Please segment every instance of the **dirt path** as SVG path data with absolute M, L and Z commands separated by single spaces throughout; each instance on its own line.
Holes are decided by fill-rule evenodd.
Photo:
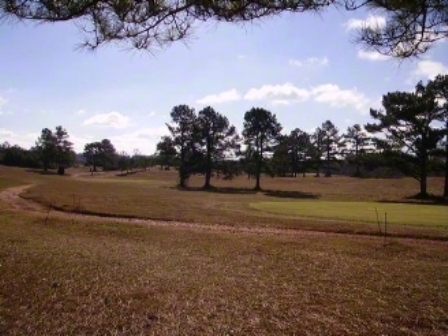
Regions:
M 38 203 L 27 200 L 20 197 L 20 194 L 26 190 L 32 187 L 34 185 L 24 185 L 22 186 L 9 188 L 0 192 L 0 199 L 10 205 L 12 209 L 16 210 L 29 211 L 40 212 L 44 211 L 44 207 Z
M 196 230 L 209 231 L 262 234 L 287 235 L 314 235 L 328 235 L 332 233 L 273 228 L 251 227 L 236 227 L 232 226 L 182 222 L 178 221 L 167 221 L 144 219 L 133 219 L 122 217 L 108 217 L 97 215 L 87 215 L 76 213 L 60 211 L 52 209 L 50 213 L 50 217 L 55 217 L 64 219 L 79 219 L 91 221 L 102 221 L 126 223 L 150 226 L 158 226 L 171 227 Z M 11 210 L 18 211 L 24 211 L 31 212 L 37 215 L 46 215 L 49 209 L 42 205 L 33 201 L 22 198 L 20 194 L 34 185 L 25 185 L 23 186 L 9 188 L 0 192 L 0 199 L 7 203 L 11 206 Z
M 213 224 L 193 223 L 177 221 L 170 221 L 117 217 L 109 217 L 98 215 L 86 215 L 78 213 L 58 211 L 53 209 L 48 214 L 48 208 L 34 201 L 22 198 L 20 194 L 35 185 L 24 185 L 22 186 L 9 188 L 0 192 L 0 199 L 10 205 L 12 211 L 25 211 L 40 216 L 45 217 L 49 214 L 50 218 L 71 219 L 75 219 L 92 222 L 100 222 L 123 223 L 154 227 L 165 227 L 198 231 L 224 232 L 245 234 L 268 235 L 276 235 L 302 237 L 332 237 L 343 236 L 350 237 L 354 239 L 367 239 L 382 240 L 383 238 L 375 236 L 358 234 L 328 232 L 324 232 L 307 230 L 279 228 L 230 226 L 229 225 Z M 399 239 L 402 241 L 412 241 L 415 243 L 424 243 L 425 239 L 420 239 L 404 237 L 394 237 L 394 239 Z M 446 245 L 447 242 L 430 240 L 432 244 L 441 244 Z

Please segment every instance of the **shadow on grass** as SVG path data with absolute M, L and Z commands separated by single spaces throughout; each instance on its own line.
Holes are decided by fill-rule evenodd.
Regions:
M 265 190 L 264 193 L 267 196 L 279 198 L 284 198 L 305 199 L 318 199 L 319 195 L 315 194 L 298 191 L 293 191 L 273 190 Z
M 174 187 L 170 187 L 172 188 L 180 191 L 195 192 L 208 192 L 212 193 L 229 194 L 255 194 L 259 191 L 249 188 L 227 187 L 211 187 L 207 188 L 199 187 L 182 187 L 176 186 Z
M 46 171 L 42 169 L 25 169 L 26 172 L 31 173 L 42 175 L 57 176 L 70 176 L 72 175 L 66 172 L 62 175 L 58 174 L 56 170 L 48 170 Z
M 311 199 L 317 199 L 319 195 L 297 191 L 270 190 L 257 190 L 253 188 L 222 187 L 211 187 L 207 188 L 199 187 L 186 187 L 182 188 L 177 186 L 172 188 L 180 191 L 195 192 L 195 191 L 202 192 L 206 192 L 224 194 L 247 195 L 261 193 L 267 196 L 281 198 Z
M 448 199 L 445 198 L 441 196 L 431 195 L 426 195 L 417 194 L 409 196 L 408 196 L 404 198 L 401 200 L 381 200 L 377 202 L 384 203 L 391 203 L 408 204 L 425 205 L 429 205 L 448 206 Z

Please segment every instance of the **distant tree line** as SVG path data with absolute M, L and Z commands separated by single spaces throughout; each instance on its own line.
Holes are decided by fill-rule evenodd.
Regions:
M 323 171 L 324 176 L 330 177 L 334 171 L 345 171 L 350 166 L 355 168 L 351 175 L 360 177 L 375 169 L 382 168 L 382 176 L 388 172 L 399 172 L 404 175 L 413 177 L 420 182 L 420 196 L 427 196 L 427 178 L 429 174 L 445 173 L 444 197 L 448 196 L 448 76 L 440 75 L 425 85 L 420 81 L 413 92 L 390 92 L 383 96 L 381 110 L 370 109 L 370 115 L 376 123 L 368 123 L 362 126 L 358 124 L 351 126 L 343 133 L 329 120 L 325 121 L 310 134 L 298 128 L 294 129 L 288 134 L 282 134 L 282 127 L 273 113 L 263 108 L 253 108 L 245 113 L 242 136 L 238 135 L 234 126 L 230 125 L 228 119 L 209 106 L 196 113 L 194 109 L 186 105 L 175 106 L 171 113 L 171 121 L 167 126 L 172 135 L 163 137 L 157 145 L 156 157 L 162 167 L 176 166 L 179 172 L 179 187 L 185 187 L 190 176 L 196 174 L 204 174 L 204 188 L 210 188 L 210 177 L 214 175 L 229 178 L 238 174 L 247 174 L 248 178 L 255 177 L 255 190 L 261 190 L 260 176 L 264 173 L 273 176 L 295 176 L 313 171 L 318 178 Z
M 0 164 L 11 166 L 41 169 L 47 171 L 54 168 L 61 175 L 65 174 L 65 169 L 77 165 L 81 165 L 90 166 L 92 173 L 96 172 L 101 169 L 102 171 L 119 170 L 124 174 L 128 174 L 133 173 L 139 170 L 144 170 L 157 162 L 153 157 L 141 154 L 138 150 L 134 150 L 132 156 L 125 152 L 118 153 L 109 139 L 104 139 L 100 141 L 86 144 L 82 154 L 76 153 L 73 149 L 73 143 L 68 140 L 69 136 L 66 130 L 61 126 L 56 126 L 55 132 L 45 127 L 41 132 L 41 134 L 33 147 L 29 149 L 25 149 L 17 145 L 12 145 L 7 142 L 0 144 Z
M 230 179 L 235 175 L 244 174 L 255 179 L 255 190 L 261 190 L 261 174 L 282 177 L 304 175 L 311 172 L 317 177 L 323 175 L 329 177 L 335 172 L 361 177 L 375 174 L 379 177 L 400 174 L 413 177 L 420 182 L 420 196 L 427 196 L 427 177 L 431 174 L 445 174 L 444 196 L 448 198 L 448 75 L 440 75 L 425 84 L 419 81 L 413 92 L 390 92 L 383 96 L 382 102 L 383 108 L 379 110 L 371 109 L 370 114 L 374 122 L 364 125 L 354 124 L 342 133 L 329 119 L 310 133 L 297 128 L 286 134 L 274 114 L 266 109 L 254 107 L 245 113 L 241 136 L 225 116 L 208 106 L 197 112 L 186 104 L 173 107 L 170 121 L 167 125 L 170 135 L 161 137 L 153 156 L 142 155 L 137 149 L 131 155 L 125 152 L 118 153 L 109 139 L 86 144 L 82 157 L 75 153 L 67 132 L 62 126 L 57 126 L 54 131 L 44 127 L 34 147 L 28 150 L 5 143 L 0 146 L 0 163 L 6 165 L 48 169 L 57 169 L 59 174 L 64 174 L 65 168 L 73 166 L 77 161 L 91 167 L 92 174 L 98 170 L 120 170 L 124 175 L 156 165 L 163 169 L 174 167 L 178 170 L 180 187 L 186 187 L 191 176 L 197 174 L 204 176 L 204 188 L 211 188 L 211 177 Z
M 76 154 L 73 150 L 73 144 L 68 140 L 69 136 L 66 130 L 61 126 L 57 126 L 54 131 L 45 127 L 41 133 L 35 144 L 31 149 L 27 150 L 15 145 L 10 145 L 7 141 L 0 146 L 0 163 L 5 165 L 14 166 L 34 168 L 43 168 L 44 172 L 50 169 L 57 169 L 58 174 L 63 175 L 65 172 L 65 168 L 72 166 L 76 160 Z

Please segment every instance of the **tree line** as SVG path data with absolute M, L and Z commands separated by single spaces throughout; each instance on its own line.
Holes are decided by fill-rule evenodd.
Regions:
M 440 75 L 426 83 L 419 82 L 412 92 L 390 92 L 383 96 L 382 102 L 383 108 L 379 110 L 371 109 L 372 123 L 351 125 L 342 133 L 331 120 L 325 121 L 310 134 L 296 127 L 286 135 L 275 114 L 263 108 L 255 107 L 245 113 L 242 133 L 238 133 L 235 126 L 231 125 L 227 117 L 208 106 L 197 112 L 187 105 L 174 106 L 170 114 L 171 120 L 167 125 L 170 135 L 161 137 L 154 155 L 143 155 L 136 149 L 132 155 L 125 152 L 118 152 L 110 140 L 106 139 L 86 144 L 82 155 L 76 154 L 67 132 L 61 125 L 52 130 L 44 128 L 34 147 L 28 150 L 5 143 L 0 146 L 0 164 L 57 170 L 59 174 L 64 174 L 64 170 L 77 162 L 91 167 L 92 174 L 98 170 L 120 170 L 124 175 L 154 165 L 167 168 L 174 166 L 178 171 L 180 187 L 186 187 L 190 177 L 196 173 L 204 176 L 204 188 L 210 188 L 212 176 L 229 179 L 240 173 L 255 179 L 255 190 L 261 190 L 261 174 L 273 176 L 296 176 L 314 171 L 316 176 L 331 176 L 332 172 L 348 166 L 354 167 L 352 175 L 361 177 L 367 169 L 387 167 L 418 180 L 420 185 L 420 196 L 427 196 L 427 176 L 432 173 L 442 172 L 445 176 L 444 197 L 448 196 L 448 75 Z
M 41 133 L 34 146 L 29 149 L 25 149 L 17 145 L 12 145 L 7 142 L 0 144 L 0 164 L 12 166 L 41 169 L 45 172 L 51 169 L 55 169 L 59 175 L 65 175 L 65 169 L 77 165 L 82 165 L 89 166 L 92 173 L 97 172 L 100 167 L 102 171 L 120 170 L 123 174 L 127 174 L 146 169 L 155 163 L 153 156 L 143 155 L 136 149 L 131 155 L 123 151 L 118 153 L 110 139 L 105 139 L 85 144 L 83 153 L 76 153 L 73 149 L 73 143 L 69 141 L 68 131 L 61 126 L 57 126 L 54 131 L 48 128 L 42 129 Z
M 243 172 L 256 179 L 254 189 L 261 190 L 261 173 L 280 176 L 296 176 L 300 172 L 304 173 L 312 169 L 320 176 L 322 169 L 325 176 L 330 177 L 336 162 L 347 161 L 356 165 L 354 176 L 361 176 L 361 166 L 374 162 L 400 170 L 404 174 L 415 178 L 420 182 L 420 196 L 427 196 L 427 177 L 430 172 L 438 169 L 445 172 L 444 197 L 448 196 L 448 76 L 440 75 L 427 83 L 419 82 L 413 92 L 390 92 L 382 97 L 383 110 L 370 109 L 370 115 L 375 122 L 364 125 L 355 124 L 342 133 L 330 120 L 326 121 L 311 134 L 297 128 L 286 134 L 282 133 L 283 128 L 273 113 L 263 108 L 253 108 L 245 113 L 242 135 L 238 135 L 234 126 L 230 124 L 227 118 L 209 106 L 196 113 L 194 109 L 186 105 L 175 106 L 171 112 L 171 121 L 167 126 L 171 136 L 164 136 L 157 145 L 157 153 L 165 166 L 176 165 L 179 172 L 179 187 L 185 187 L 191 174 L 204 174 L 204 188 L 210 188 L 210 177 L 214 174 L 228 178 Z M 379 132 L 380 136 L 373 136 Z

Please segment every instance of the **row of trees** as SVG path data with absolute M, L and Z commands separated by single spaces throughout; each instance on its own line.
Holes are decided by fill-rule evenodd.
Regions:
M 323 168 L 326 176 L 330 176 L 335 162 L 343 160 L 355 164 L 355 175 L 360 176 L 362 163 L 389 165 L 409 176 L 415 177 L 420 183 L 420 195 L 427 196 L 427 176 L 435 165 L 444 166 L 445 180 L 444 196 L 448 196 L 448 76 L 439 76 L 425 84 L 419 82 L 413 92 L 390 92 L 383 96 L 383 110 L 370 109 L 370 114 L 376 123 L 368 123 L 364 126 L 354 125 L 342 134 L 332 122 L 327 120 L 311 134 L 296 128 L 288 134 L 282 134 L 282 127 L 274 114 L 262 108 L 253 108 L 245 113 L 242 135 L 238 134 L 227 118 L 209 106 L 196 113 L 194 109 L 186 105 L 175 106 L 171 112 L 171 123 L 167 124 L 171 135 L 163 137 L 157 145 L 157 153 L 153 156 L 145 156 L 136 151 L 132 154 L 118 153 L 109 139 L 86 144 L 83 155 L 86 164 L 95 172 L 100 165 L 103 170 L 119 169 L 126 171 L 147 167 L 154 164 L 167 166 L 174 165 L 178 167 L 180 187 L 185 187 L 191 174 L 204 174 L 204 188 L 211 187 L 210 181 L 213 174 L 227 178 L 242 172 L 255 177 L 255 189 L 261 189 L 260 178 L 263 172 L 272 175 L 282 176 L 293 175 L 314 169 L 319 177 Z M 41 166 L 44 170 L 56 167 L 61 175 L 66 167 L 73 165 L 77 158 L 67 132 L 62 126 L 57 126 L 54 131 L 44 127 L 34 147 L 29 151 L 6 143 L 0 146 L 0 159 L 3 164 L 32 167 Z M 370 153 L 381 153 L 381 155 L 367 155 Z M 381 137 L 372 137 L 377 132 Z
M 316 176 L 320 176 L 321 167 L 325 169 L 325 176 L 331 176 L 332 163 L 339 160 L 351 160 L 356 166 L 355 175 L 359 176 L 362 156 L 373 152 L 382 154 L 381 160 L 387 159 L 388 164 L 417 179 L 420 183 L 420 195 L 427 196 L 427 178 L 431 163 L 445 164 L 445 185 L 444 196 L 448 197 L 448 76 L 440 75 L 426 84 L 418 83 L 414 92 L 390 92 L 383 96 L 383 110 L 370 109 L 370 114 L 376 123 L 368 123 L 364 126 L 352 125 L 343 135 L 331 121 L 327 120 L 311 134 L 296 128 L 288 134 L 282 134 L 282 127 L 274 114 L 262 108 L 253 108 L 245 113 L 242 136 L 238 135 L 234 126 L 230 125 L 228 119 L 210 107 L 206 107 L 197 114 L 194 109 L 186 105 L 175 106 L 171 113 L 171 123 L 167 125 L 171 135 L 163 137 L 157 146 L 158 154 L 167 166 L 172 162 L 178 162 L 179 184 L 183 188 L 192 174 L 205 174 L 204 188 L 210 188 L 210 178 L 213 173 L 230 178 L 235 173 L 235 159 L 244 164 L 244 170 L 249 176 L 254 175 L 256 180 L 254 189 L 261 190 L 260 179 L 262 172 L 283 176 L 289 173 L 295 177 L 299 171 L 303 172 L 312 167 L 316 170 Z M 377 132 L 380 136 L 372 137 Z
M 160 155 L 168 165 L 177 157 L 179 161 L 179 185 L 184 188 L 188 179 L 192 174 L 201 173 L 205 174 L 205 182 L 204 187 L 210 187 L 210 181 L 213 171 L 221 172 L 230 177 L 230 171 L 226 169 L 225 158 L 237 157 L 240 145 L 239 137 L 234 126 L 230 124 L 227 118 L 210 107 L 206 107 L 197 114 L 195 113 L 194 109 L 186 105 L 180 105 L 173 108 L 171 113 L 172 123 L 167 125 L 171 135 L 163 137 L 161 142 L 156 145 Z
M 314 168 L 318 178 L 324 164 L 326 177 L 331 175 L 333 161 L 359 156 L 373 149 L 373 143 L 361 126 L 357 124 L 349 128 L 345 134 L 341 134 L 339 130 L 330 120 L 326 121 L 311 134 L 296 128 L 288 134 L 282 134 L 282 128 L 275 115 L 263 108 L 253 108 L 245 114 L 242 136 L 238 135 L 234 126 L 230 124 L 227 118 L 208 106 L 196 114 L 194 109 L 186 105 L 174 106 L 171 114 L 172 122 L 167 125 L 171 135 L 163 137 L 157 145 L 157 154 L 164 166 L 177 165 L 179 170 L 179 185 L 184 188 L 191 174 L 204 174 L 204 188 L 210 188 L 210 179 L 213 173 L 229 178 L 242 172 L 255 177 L 255 189 L 261 189 L 260 178 L 263 172 L 275 176 L 295 176 L 299 173 Z M 358 163 L 355 175 L 360 175 Z
M 19 146 L 10 144 L 6 142 L 0 145 L 0 162 L 5 165 L 34 168 L 42 168 L 46 171 L 51 168 L 56 168 L 59 174 L 64 174 L 65 168 L 74 164 L 76 160 L 76 154 L 73 150 L 73 145 L 69 140 L 69 136 L 66 130 L 61 126 L 57 126 L 54 131 L 47 128 L 43 129 L 40 136 L 37 140 L 35 146 L 28 150 L 24 149 Z
M 96 172 L 99 166 L 103 170 L 120 170 L 127 173 L 141 169 L 145 169 L 156 162 L 153 157 L 140 154 L 142 153 L 135 149 L 132 155 L 125 152 L 117 152 L 114 146 L 108 138 L 101 141 L 86 144 L 82 154 L 77 154 L 73 149 L 73 143 L 69 141 L 69 136 L 66 130 L 61 126 L 57 126 L 54 131 L 47 128 L 43 129 L 34 146 L 29 149 L 25 149 L 17 145 L 12 145 L 7 142 L 0 144 L 0 163 L 5 165 L 32 168 L 41 168 L 45 171 L 52 169 L 56 169 L 59 174 L 63 175 L 66 168 L 71 167 L 76 164 L 80 164 L 91 166 L 92 172 Z

